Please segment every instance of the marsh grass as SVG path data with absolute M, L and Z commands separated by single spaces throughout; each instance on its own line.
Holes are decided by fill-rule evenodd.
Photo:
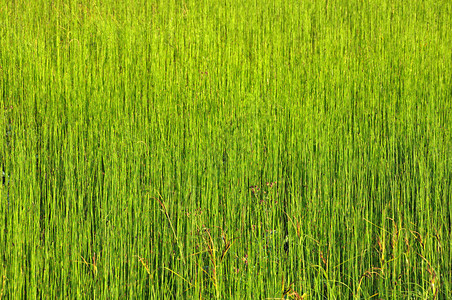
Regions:
M 451 280 L 452 60 L 451 1 L 138 1 L 1 1 L 0 6 L 0 145 L 3 176 L 0 211 L 0 298 L 167 298 L 418 299 L 447 299 L 452 293 Z

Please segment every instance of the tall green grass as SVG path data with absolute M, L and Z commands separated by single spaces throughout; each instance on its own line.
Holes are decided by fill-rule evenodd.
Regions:
M 44 1 L 0 0 L 0 161 L 4 174 L 0 191 L 0 298 L 209 298 L 364 299 L 447 299 L 452 293 L 451 233 L 452 193 L 452 5 L 451 1 L 357 1 L 240 1 L 236 0 L 170 1 Z

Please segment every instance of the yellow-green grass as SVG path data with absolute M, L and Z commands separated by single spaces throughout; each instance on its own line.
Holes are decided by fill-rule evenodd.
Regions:
M 0 0 L 0 162 L 4 174 L 0 190 L 0 298 L 116 298 L 323 299 L 447 299 L 452 293 L 451 235 L 452 189 L 452 2 L 447 0 L 253 1 L 246 0 L 158 1 L 50 1 Z

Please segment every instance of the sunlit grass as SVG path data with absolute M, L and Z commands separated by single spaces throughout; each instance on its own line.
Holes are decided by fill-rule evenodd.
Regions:
M 0 6 L 0 162 L 2 168 L 0 238 L 0 298 L 217 298 L 252 299 L 277 298 L 310 299 L 447 299 L 452 292 L 451 256 L 452 104 L 452 3 L 448 1 L 150 1 L 1 1 Z

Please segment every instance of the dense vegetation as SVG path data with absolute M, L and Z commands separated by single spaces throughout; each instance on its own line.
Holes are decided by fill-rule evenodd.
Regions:
M 446 299 L 452 294 L 451 218 L 452 208 L 452 1 L 445 0 L 349 0 L 291 1 L 279 0 L 212 0 L 124 1 L 0 0 L 0 161 L 3 173 L 0 194 L 0 298 L 162 298 L 421 299 Z

